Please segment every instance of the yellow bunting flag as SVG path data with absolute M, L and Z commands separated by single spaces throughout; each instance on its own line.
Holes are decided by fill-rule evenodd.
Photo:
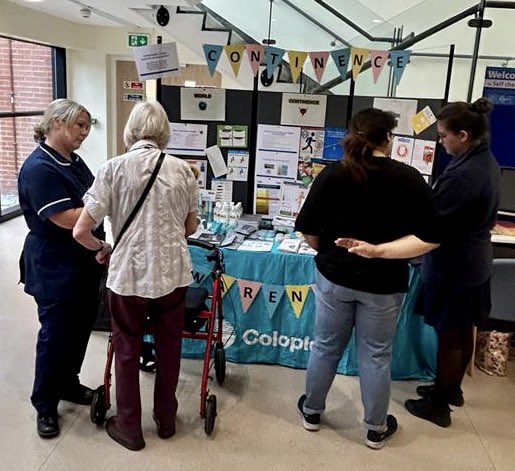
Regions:
M 245 48 L 245 45 L 241 44 L 233 44 L 224 46 L 225 51 L 234 73 L 237 78 L 238 75 Z
M 369 55 L 369 49 L 360 48 L 356 48 L 352 47 L 351 50 L 351 58 L 352 72 L 353 80 L 357 80 L 356 79 L 361 70 Z
M 301 314 L 304 305 L 306 301 L 310 285 L 286 285 L 286 293 L 294 311 L 296 317 L 299 318 Z
M 236 278 L 229 275 L 224 274 L 222 277 L 221 290 L 222 288 L 222 297 L 224 297 L 230 289 L 235 281 L 237 279 Z
M 238 282 L 240 292 L 240 296 L 243 310 L 244 313 L 246 313 L 252 304 L 260 290 L 262 285 L 261 283 L 245 280 L 240 279 Z
M 305 61 L 307 57 L 307 52 L 301 51 L 288 51 L 288 55 L 290 67 L 293 83 L 296 83 L 304 65 Z

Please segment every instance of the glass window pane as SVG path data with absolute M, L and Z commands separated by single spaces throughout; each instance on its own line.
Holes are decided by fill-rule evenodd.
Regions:
M 51 51 L 51 47 L 34 44 L 0 37 L 0 112 L 18 112 L 44 110 L 52 100 L 53 96 L 52 86 L 53 82 Z
M 19 170 L 25 160 L 35 148 L 36 144 L 33 138 L 33 132 L 34 126 L 40 122 L 42 116 L 34 116 L 31 117 L 0 118 L 0 196 L 2 215 L 18 206 L 17 181 Z

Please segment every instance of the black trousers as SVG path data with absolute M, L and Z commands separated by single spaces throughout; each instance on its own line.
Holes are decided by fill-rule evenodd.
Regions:
M 58 403 L 62 394 L 78 386 L 79 382 L 79 375 L 86 351 L 89 338 L 96 318 L 98 307 L 98 291 L 93 288 L 84 293 L 84 297 L 74 300 L 55 300 L 36 298 L 39 320 L 41 325 L 38 335 L 36 350 L 35 377 L 31 400 L 33 405 L 40 414 L 56 414 Z

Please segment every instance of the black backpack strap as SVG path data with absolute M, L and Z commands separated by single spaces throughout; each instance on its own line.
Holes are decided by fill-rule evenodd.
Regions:
M 162 165 L 165 155 L 162 151 L 151 176 L 141 196 L 123 226 L 113 246 L 111 254 L 113 252 L 124 234 L 134 219 L 151 189 Z

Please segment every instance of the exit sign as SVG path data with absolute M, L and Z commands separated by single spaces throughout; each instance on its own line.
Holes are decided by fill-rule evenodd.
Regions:
M 147 34 L 129 34 L 128 37 L 128 47 L 136 47 L 147 46 L 149 43 L 149 35 Z

